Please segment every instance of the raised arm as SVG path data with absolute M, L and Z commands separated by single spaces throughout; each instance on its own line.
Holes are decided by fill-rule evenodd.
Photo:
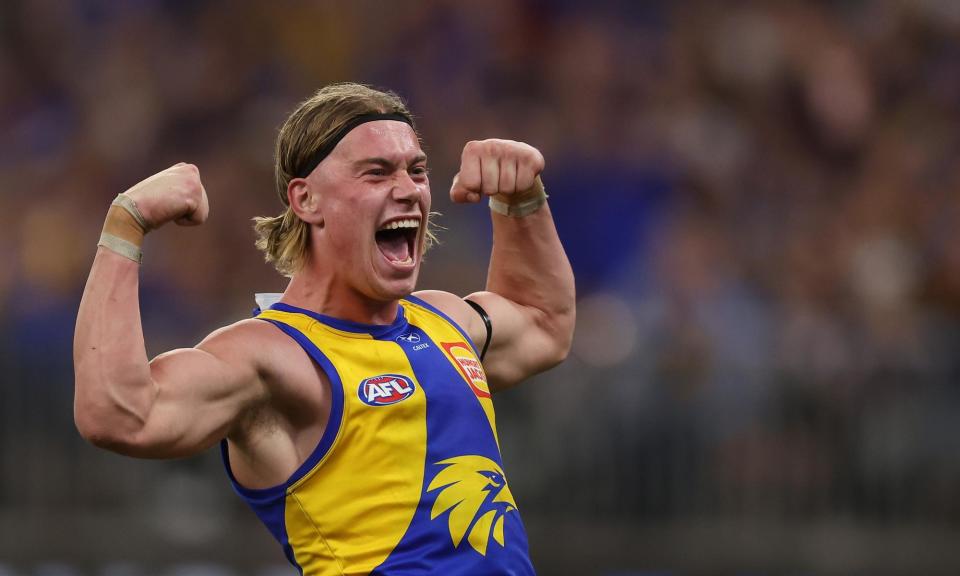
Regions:
M 487 197 L 494 198 L 492 213 L 493 245 L 485 291 L 466 296 L 486 310 L 491 320 L 492 336 L 483 364 L 492 388 L 503 389 L 561 362 L 568 354 L 575 323 L 575 290 L 573 273 L 559 239 L 545 196 L 540 176 L 544 168 L 544 159 L 538 150 L 526 144 L 505 140 L 469 142 L 464 148 L 460 170 L 451 189 L 451 198 L 456 202 L 478 202 Z M 463 324 L 477 344 L 482 348 L 486 339 L 486 329 L 478 314 L 464 302 L 443 293 L 425 293 L 427 297 Z
M 195 166 L 181 163 L 146 179 L 123 194 L 134 202 L 133 211 L 142 214 L 139 223 L 132 212 L 115 203 L 110 209 L 79 309 L 74 342 L 75 385 L 75 422 L 81 434 L 96 445 L 129 455 L 144 457 L 172 457 L 192 454 L 210 445 L 225 434 L 241 412 L 263 394 L 255 366 L 241 354 L 242 332 L 257 329 L 242 323 L 213 334 L 196 348 L 172 351 L 147 362 L 138 301 L 139 249 L 146 231 L 172 220 L 182 225 L 201 224 L 206 218 L 209 206 Z

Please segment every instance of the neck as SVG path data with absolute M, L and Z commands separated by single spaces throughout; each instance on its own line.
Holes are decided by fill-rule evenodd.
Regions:
M 339 319 L 366 324 L 382 325 L 391 324 L 396 318 L 399 302 L 396 300 L 384 302 L 374 300 L 349 287 L 333 278 L 319 273 L 309 265 L 293 276 L 281 299 L 285 303 Z

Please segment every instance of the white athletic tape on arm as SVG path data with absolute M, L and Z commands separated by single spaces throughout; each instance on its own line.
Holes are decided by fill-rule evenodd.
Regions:
M 133 261 L 142 265 L 142 251 L 138 246 L 126 240 L 103 231 L 97 246 L 102 246 L 117 254 Z
M 151 228 L 147 223 L 138 209 L 134 200 L 122 192 L 113 201 L 110 205 L 120 206 L 133 216 L 138 225 L 141 227 L 144 233 L 148 232 Z

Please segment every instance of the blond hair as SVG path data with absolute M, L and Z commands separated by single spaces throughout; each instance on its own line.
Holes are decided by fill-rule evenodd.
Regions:
M 377 90 L 365 85 L 353 83 L 339 83 L 324 87 L 299 105 L 280 128 L 275 147 L 275 186 L 278 197 L 285 208 L 282 214 L 272 217 L 256 217 L 254 227 L 257 236 L 256 247 L 264 252 L 265 260 L 272 263 L 282 275 L 291 276 L 301 269 L 306 260 L 309 247 L 309 226 L 296 215 L 290 206 L 287 194 L 289 182 L 304 170 L 315 153 L 326 145 L 348 123 L 356 117 L 367 114 L 385 113 L 401 114 L 412 121 L 412 116 L 403 101 L 393 92 Z M 426 245 L 434 240 L 428 219 Z

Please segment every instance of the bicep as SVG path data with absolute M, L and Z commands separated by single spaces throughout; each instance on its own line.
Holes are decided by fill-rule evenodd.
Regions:
M 205 450 L 227 435 L 241 414 L 256 402 L 263 394 L 256 371 L 250 361 L 238 361 L 227 351 L 206 342 L 196 348 L 175 350 L 161 355 L 150 362 L 150 370 L 154 388 L 154 399 L 143 427 L 134 444 L 137 456 L 162 458 L 187 456 Z
M 489 317 L 492 330 L 488 347 L 483 364 L 492 388 L 498 390 L 508 388 L 533 375 L 548 369 L 557 363 L 556 339 L 552 333 L 550 319 L 539 309 L 519 304 L 492 292 L 483 291 L 470 294 L 466 298 L 480 305 Z
M 556 339 L 551 335 L 550 324 L 540 310 L 519 304 L 491 292 L 477 292 L 463 298 L 445 292 L 425 291 L 416 295 L 441 310 L 459 324 L 469 335 L 479 350 L 487 349 L 482 361 L 491 389 L 495 391 L 511 387 L 523 380 L 556 364 Z M 479 313 L 464 300 L 470 300 L 478 304 L 486 313 L 490 322 L 489 332 Z

